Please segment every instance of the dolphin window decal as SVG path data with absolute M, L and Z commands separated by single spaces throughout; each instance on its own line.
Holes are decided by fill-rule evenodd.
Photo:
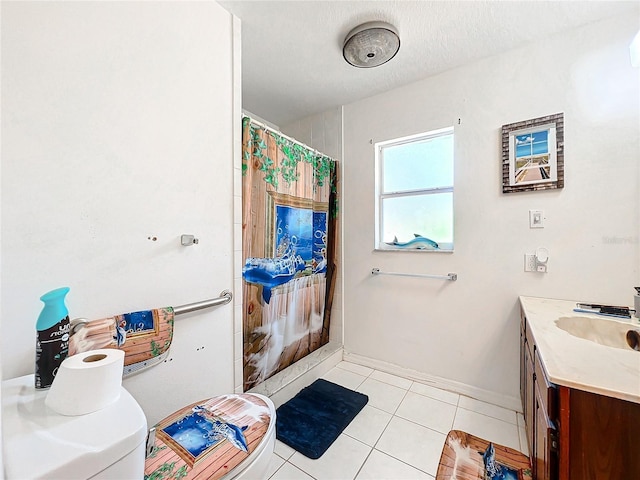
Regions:
M 414 238 L 406 242 L 399 242 L 395 235 L 393 242 L 385 242 L 386 244 L 399 249 L 409 249 L 432 250 L 439 250 L 440 248 L 437 242 L 428 238 L 418 234 L 414 234 Z

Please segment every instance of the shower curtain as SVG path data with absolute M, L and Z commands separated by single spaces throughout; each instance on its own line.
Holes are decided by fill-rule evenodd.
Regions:
M 260 383 L 328 342 L 331 305 L 335 283 L 335 232 L 337 212 L 336 201 L 336 161 L 244 117 L 243 122 L 243 159 L 242 163 L 243 193 L 243 273 L 243 366 L 245 391 Z

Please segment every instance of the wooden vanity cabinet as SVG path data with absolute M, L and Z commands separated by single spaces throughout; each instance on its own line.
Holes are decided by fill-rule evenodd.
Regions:
M 527 426 L 533 426 L 535 421 L 534 382 L 535 375 L 533 363 L 533 348 L 527 337 L 526 327 L 526 323 L 523 316 L 520 335 L 521 336 L 520 351 L 520 390 L 523 407 L 523 415 Z M 526 432 L 529 451 L 533 454 L 534 436 L 534 428 L 527 428 Z
M 549 382 L 545 373 L 531 332 L 523 314 L 521 324 L 521 383 L 520 383 L 528 445 L 532 467 L 533 478 L 540 480 L 554 480 L 558 478 L 558 468 L 557 409 L 557 388 Z
M 563 408 L 559 415 L 562 426 L 562 433 L 559 440 L 561 449 L 561 462 L 559 466 L 560 478 L 571 480 L 613 480 L 640 479 L 640 456 L 638 444 L 640 440 L 640 404 L 567 387 L 559 387 L 561 404 Z
M 532 463 L 536 463 L 533 467 L 537 480 L 549 480 L 558 478 L 557 471 L 558 460 L 557 415 L 557 388 L 549 382 L 543 369 L 537 349 L 535 349 L 534 360 L 534 406 L 535 410 L 533 427 L 534 435 Z
M 533 336 L 523 312 L 521 321 L 520 368 L 521 378 L 520 386 L 532 472 L 534 480 L 623 480 L 640 479 L 640 404 L 551 383 L 548 379 Z

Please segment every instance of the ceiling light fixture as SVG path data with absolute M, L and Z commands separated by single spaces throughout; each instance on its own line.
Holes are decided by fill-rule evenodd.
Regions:
M 365 68 L 375 67 L 384 64 L 393 58 L 399 50 L 400 44 L 400 40 L 396 29 L 391 25 L 387 23 L 375 21 L 376 22 L 368 22 L 358 26 L 351 30 L 345 39 L 343 49 L 343 56 L 348 63 L 356 67 Z

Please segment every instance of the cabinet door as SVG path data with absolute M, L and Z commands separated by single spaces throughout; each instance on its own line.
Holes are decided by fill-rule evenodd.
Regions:
M 561 455 L 566 452 L 565 457 L 561 459 L 563 476 L 561 480 L 636 480 L 640 478 L 640 404 L 623 400 L 564 387 L 562 400 L 568 403 L 565 422 L 559 424 L 561 448 Z
M 527 374 L 525 352 L 528 347 L 525 332 L 525 326 L 522 322 L 520 332 L 520 392 L 523 410 L 523 414 L 526 419 L 527 405 L 526 399 L 527 397 L 526 393 L 527 389 Z
M 543 395 L 548 395 L 547 391 L 541 392 L 537 381 L 534 388 L 535 390 L 535 437 L 534 454 L 532 458 L 534 473 L 534 478 L 538 480 L 555 480 L 557 477 L 557 468 L 556 441 L 556 430 L 545 409 L 543 399 Z
M 533 387 L 534 389 L 535 373 L 533 361 L 532 344 L 530 338 L 530 333 L 527 328 L 527 323 L 526 318 L 521 311 L 520 351 L 520 391 L 523 410 L 523 414 L 526 426 L 527 439 L 530 458 L 533 458 L 535 409 Z
M 533 458 L 534 454 L 535 407 L 534 392 L 534 385 L 535 379 L 534 366 L 528 345 L 525 345 L 524 350 L 524 394 L 522 399 L 523 403 L 523 412 L 526 425 L 526 429 L 529 452 L 530 458 Z
M 521 324 L 520 333 L 520 373 L 520 391 L 521 399 L 523 406 L 523 413 L 526 417 L 526 407 L 525 403 L 526 394 L 525 359 L 525 351 L 526 347 L 525 343 L 526 341 L 524 324 Z

